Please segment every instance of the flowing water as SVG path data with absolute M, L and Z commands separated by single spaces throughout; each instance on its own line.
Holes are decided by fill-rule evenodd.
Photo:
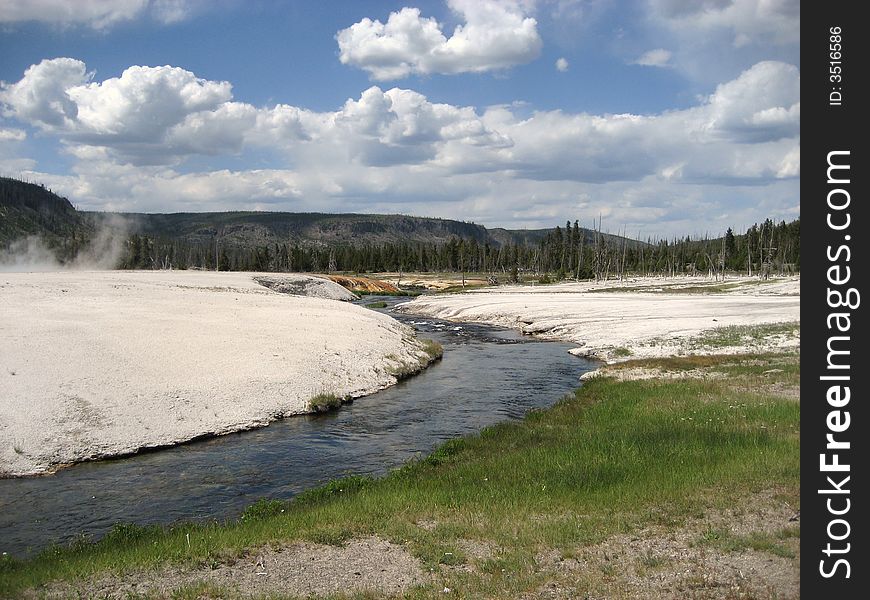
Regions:
M 386 390 L 359 399 L 337 411 L 323 415 L 290 417 L 260 429 L 201 441 L 121 459 L 80 464 L 46 477 L 0 480 L 0 551 L 23 557 L 53 544 L 64 544 L 79 537 L 99 538 L 117 523 L 153 524 L 180 521 L 236 518 L 245 507 L 264 497 L 286 499 L 301 491 L 349 474 L 381 475 L 415 457 L 424 456 L 440 443 L 507 419 L 520 418 L 531 409 L 550 406 L 578 385 L 580 376 L 595 364 L 568 354 L 569 344 L 539 342 L 509 330 L 395 314 L 398 319 L 413 326 L 420 337 L 437 340 L 444 346 L 444 358 L 424 372 Z M 396 299 L 367 297 L 362 304 L 382 300 L 394 305 Z

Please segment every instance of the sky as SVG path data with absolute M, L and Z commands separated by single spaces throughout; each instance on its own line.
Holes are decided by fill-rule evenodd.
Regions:
M 407 0 L 403 2 L 347 0 L 2 0 L 0 10 L 0 174 L 42 183 L 84 210 L 124 212 L 196 212 L 226 210 L 383 213 L 449 218 L 508 228 L 543 228 L 577 220 L 588 228 L 600 216 L 604 229 L 640 238 L 716 234 L 731 226 L 737 231 L 766 218 L 789 221 L 800 216 L 800 0 Z

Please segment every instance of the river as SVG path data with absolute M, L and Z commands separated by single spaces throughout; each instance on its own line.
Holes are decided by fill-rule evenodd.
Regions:
M 0 480 L 0 550 L 21 558 L 54 544 L 65 544 L 77 538 L 97 539 L 117 523 L 164 524 L 180 521 L 223 520 L 236 518 L 244 508 L 262 498 L 288 499 L 299 492 L 348 474 L 381 475 L 415 457 L 425 456 L 444 440 L 474 432 L 505 419 L 520 418 L 530 410 L 550 406 L 578 385 L 581 374 L 596 367 L 593 363 L 568 354 L 569 344 L 537 341 L 513 331 L 472 324 L 460 324 L 392 313 L 396 319 L 414 326 L 419 336 L 436 340 L 444 346 L 444 358 L 420 374 L 381 392 L 359 399 L 337 411 L 323 415 L 290 417 L 261 429 L 218 437 L 125 458 L 74 465 L 51 476 Z M 398 299 L 369 296 L 360 303 L 387 302 L 386 312 Z

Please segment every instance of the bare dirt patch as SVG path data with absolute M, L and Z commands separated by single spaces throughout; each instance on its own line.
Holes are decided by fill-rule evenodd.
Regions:
M 689 369 L 671 369 L 661 366 L 644 364 L 646 361 L 640 361 L 610 364 L 583 374 L 581 380 L 588 380 L 599 377 L 612 377 L 620 381 L 659 379 L 670 380 L 687 378 L 708 381 L 727 381 L 729 376 L 726 370 L 730 367 L 761 367 L 769 365 L 769 361 L 745 358 L 737 362 L 727 362 L 717 365 L 704 364 L 705 357 L 692 357 L 692 361 L 699 365 Z M 777 368 L 769 368 L 756 377 L 752 385 L 734 384 L 735 391 L 749 392 L 796 401 L 800 401 L 800 384 L 794 380 L 779 380 L 779 376 L 784 370 Z M 777 361 L 783 364 L 789 364 L 799 361 L 798 355 L 777 355 Z
M 351 541 L 341 547 L 302 543 L 285 547 L 253 549 L 244 556 L 229 562 L 190 568 L 181 567 L 142 572 L 103 576 L 98 579 L 51 585 L 43 589 L 28 591 L 26 598 L 50 598 L 89 597 L 112 599 L 125 599 L 139 595 L 170 598 L 176 590 L 189 588 L 218 591 L 230 597 L 248 598 L 269 595 L 284 595 L 304 597 L 344 593 L 367 592 L 383 595 L 393 595 L 426 581 L 420 563 L 402 547 L 376 537 L 371 537 Z
M 539 567 L 548 577 L 548 583 L 524 598 L 585 598 L 728 599 L 786 599 L 799 598 L 800 567 L 799 522 L 795 508 L 783 495 L 774 491 L 766 491 L 755 495 L 736 508 L 710 511 L 701 518 L 695 518 L 678 527 L 662 526 L 650 527 L 634 533 L 612 536 L 603 543 L 579 549 L 570 557 L 554 550 L 543 551 L 536 558 Z

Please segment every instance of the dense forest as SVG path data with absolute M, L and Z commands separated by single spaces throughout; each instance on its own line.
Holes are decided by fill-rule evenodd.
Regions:
M 189 268 L 250 271 L 353 272 L 357 273 L 390 271 L 449 272 L 469 272 L 508 276 L 514 281 L 522 274 L 554 280 L 597 278 L 635 274 L 700 274 L 717 277 L 728 271 L 763 275 L 792 273 L 800 270 L 800 221 L 774 223 L 769 219 L 738 236 L 729 228 L 724 236 L 713 239 L 686 238 L 643 242 L 599 234 L 579 228 L 579 221 L 548 231 L 537 244 L 494 244 L 456 236 L 443 243 L 408 242 L 352 245 L 344 244 L 316 245 L 293 243 L 250 246 L 226 243 L 215 237 L 213 245 L 194 244 L 136 234 L 130 237 L 120 268 Z
M 391 215 L 331 215 L 308 213 L 191 213 L 168 215 L 121 214 L 127 229 L 121 238 L 119 269 L 194 269 L 292 272 L 445 272 L 480 273 L 504 280 L 536 278 L 542 281 L 616 277 L 626 274 L 689 274 L 719 277 L 729 271 L 767 276 L 800 270 L 800 220 L 777 223 L 768 219 L 739 234 L 729 229 L 721 237 L 632 240 L 605 232 L 599 220 L 592 228 L 581 227 L 578 219 L 550 230 L 510 231 L 456 221 Z M 118 216 L 77 212 L 68 201 L 37 185 L 0 178 L 0 247 L 8 246 L 14 238 L 37 234 L 45 238 L 63 263 L 69 260 L 111 221 L 117 227 Z

